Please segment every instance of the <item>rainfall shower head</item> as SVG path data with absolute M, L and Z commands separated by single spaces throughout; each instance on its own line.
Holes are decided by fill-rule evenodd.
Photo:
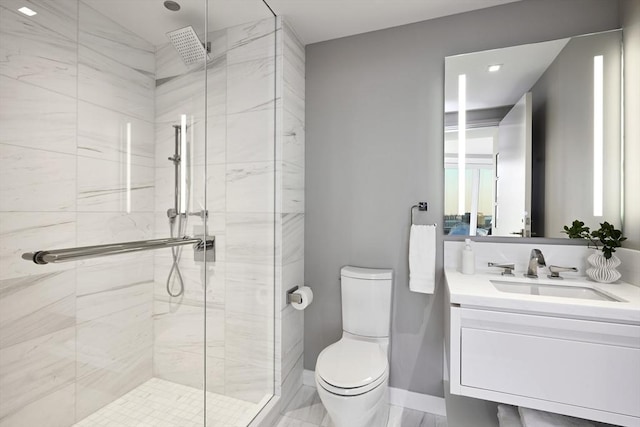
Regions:
M 167 36 L 182 58 L 185 64 L 189 65 L 207 60 L 209 60 L 208 50 L 200 40 L 192 26 L 184 27 L 167 33 Z

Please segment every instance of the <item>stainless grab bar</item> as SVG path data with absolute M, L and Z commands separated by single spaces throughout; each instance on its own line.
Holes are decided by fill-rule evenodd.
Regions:
M 169 238 L 148 240 L 127 242 L 62 249 L 44 251 L 28 252 L 21 255 L 23 259 L 42 265 L 50 263 L 70 262 L 70 261 L 135 252 L 193 244 L 199 248 L 207 245 L 202 245 L 203 239 L 187 237 L 181 238 Z

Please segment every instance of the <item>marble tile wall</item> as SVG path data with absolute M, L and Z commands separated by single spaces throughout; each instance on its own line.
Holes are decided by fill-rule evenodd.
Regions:
M 38 266 L 19 259 L 23 252 L 41 249 L 69 247 L 150 238 L 154 230 L 154 134 L 155 48 L 78 0 L 3 0 L 0 4 L 0 55 L 7 59 L 0 64 L 0 290 L 0 426 L 30 425 L 47 426 L 68 426 L 152 377 L 152 344 L 153 260 L 152 255 L 132 256 Z M 131 184 L 126 186 L 125 173 L 127 123 L 131 134 Z M 15 11 L 25 4 L 39 13 L 31 19 Z
M 76 150 L 75 126 L 76 120 L 77 30 L 77 2 L 67 0 L 47 6 L 40 2 L 30 2 L 33 8 L 42 7 L 39 20 L 31 20 L 15 12 L 15 2 L 8 1 L 0 3 L 0 53 L 10 60 L 0 62 L 0 192 L 0 397 L 0 426 L 19 425 L 47 425 L 48 420 L 54 419 L 62 425 L 74 423 L 75 377 L 75 306 L 76 277 L 73 264 L 62 264 L 43 269 L 20 259 L 21 253 L 44 246 L 74 246 L 76 242 L 76 190 L 75 186 Z M 60 184 L 49 179 L 60 168 Z
M 80 1 L 79 6 L 78 75 L 77 193 L 77 242 L 79 246 L 120 241 L 145 240 L 153 237 L 154 223 L 154 141 L 155 47 Z M 152 351 L 153 255 L 149 253 L 132 255 L 81 261 L 77 263 L 76 314 L 76 373 L 77 377 L 76 419 L 80 420 L 152 377 Z M 127 157 L 127 133 L 131 136 L 130 153 Z M 130 162 L 130 179 L 127 183 L 126 162 Z
M 198 133 L 198 118 L 194 117 L 192 184 L 192 209 L 202 209 L 204 199 L 202 166 L 207 165 L 207 231 L 216 237 L 216 262 L 205 266 L 192 260 L 192 250 L 185 247 L 180 265 L 187 286 L 183 298 L 170 298 L 165 289 L 172 257 L 155 255 L 155 305 L 154 374 L 161 378 L 193 386 L 202 386 L 204 344 L 197 339 L 203 328 L 200 314 L 206 306 L 207 344 L 207 390 L 257 403 L 266 395 L 286 391 L 291 395 L 301 385 L 303 314 L 286 305 L 283 291 L 303 281 L 304 179 L 304 48 L 289 27 L 270 18 L 209 34 L 213 58 L 207 66 L 207 149 L 205 157 Z M 165 236 L 169 227 L 165 212 L 173 203 L 173 167 L 165 160 L 173 151 L 172 126 L 187 102 L 177 94 L 196 100 L 204 69 L 186 69 L 171 46 L 160 46 L 157 52 L 156 144 L 156 236 Z M 203 226 L 201 218 L 189 219 L 188 233 L 199 233 Z M 202 285 L 205 275 L 208 283 L 206 293 Z M 187 336 L 181 330 L 200 331 Z
M 281 23 L 282 32 L 278 42 L 280 76 L 278 80 L 282 107 L 278 110 L 277 121 L 277 170 L 276 179 L 279 198 L 277 202 L 277 238 L 279 238 L 277 264 L 276 289 L 276 309 L 279 314 L 275 317 L 280 326 L 276 328 L 276 391 L 281 397 L 281 404 L 286 406 L 302 385 L 304 312 L 293 309 L 291 305 L 286 305 L 286 291 L 294 286 L 304 284 L 304 192 L 305 138 L 305 47 L 285 20 Z
M 174 298 L 167 293 L 167 280 L 171 273 L 169 285 L 173 293 L 177 293 L 181 286 L 176 273 L 172 270 L 173 258 L 171 250 L 156 251 L 154 263 L 154 299 L 153 310 L 154 328 L 153 351 L 154 358 L 153 369 L 155 377 L 192 387 L 203 389 L 205 375 L 205 355 L 206 351 L 207 390 L 218 393 L 224 392 L 224 270 L 213 264 L 194 261 L 193 249 L 187 246 L 180 249 L 179 269 L 184 285 L 184 294 Z M 205 202 L 210 205 L 209 199 L 224 200 L 223 184 L 219 180 L 222 170 L 219 166 L 207 171 L 207 187 L 209 194 L 205 194 L 205 129 L 204 107 L 208 100 L 205 94 L 205 79 L 216 76 L 213 80 L 224 79 L 226 70 L 224 57 L 214 59 L 207 70 L 197 65 L 191 68 L 185 66 L 173 45 L 167 44 L 158 47 L 156 52 L 155 173 L 155 236 L 201 235 L 204 226 L 201 217 L 191 216 L 179 227 L 177 220 L 172 231 L 166 211 L 174 206 L 174 164 L 167 159 L 175 153 L 175 125 L 180 125 L 182 115 L 186 115 L 189 152 L 182 156 L 190 166 L 188 170 L 189 212 L 204 210 Z M 224 224 L 211 211 L 207 223 L 209 235 L 224 229 Z M 205 289 L 205 275 L 210 285 Z M 219 51 L 216 45 L 214 49 L 217 55 Z M 219 89 L 211 88 L 219 95 Z M 207 340 L 205 345 L 205 326 Z
M 206 350 L 208 390 L 255 402 L 274 392 L 291 394 L 301 385 L 302 314 L 284 303 L 284 290 L 302 282 L 304 200 L 304 49 L 288 26 L 267 19 L 210 34 L 214 58 L 207 68 L 208 95 L 203 94 L 204 69 L 188 70 L 175 56 L 172 46 L 155 48 L 78 0 L 27 0 L 28 5 L 39 12 L 35 20 L 14 12 L 23 2 L 3 0 L 0 12 L 0 52 L 10 60 L 0 62 L 0 235 L 0 402 L 0 425 L 70 425 L 154 376 L 201 388 Z M 208 233 L 216 236 L 217 261 L 206 265 L 193 260 L 192 248 L 185 248 L 180 264 L 186 285 L 184 297 L 171 299 L 164 288 L 172 260 L 170 251 L 39 266 L 20 260 L 21 253 L 34 249 L 67 247 L 168 236 L 166 210 L 173 205 L 173 168 L 167 157 L 173 153 L 173 126 L 182 114 L 188 114 L 192 167 L 190 171 L 191 211 L 209 208 Z M 201 234 L 205 226 L 199 217 L 190 217 L 186 233 Z M 129 184 L 126 179 L 126 161 L 132 166 Z M 128 154 L 126 134 L 132 135 Z M 202 340 L 205 325 L 206 318 L 206 348 Z M 203 190 L 206 165 L 207 193 Z

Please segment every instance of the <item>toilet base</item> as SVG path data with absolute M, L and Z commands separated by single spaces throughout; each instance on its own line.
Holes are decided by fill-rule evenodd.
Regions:
M 369 418 L 362 420 L 356 420 L 352 418 L 341 420 L 340 419 L 336 420 L 330 416 L 332 414 L 328 414 L 334 427 L 386 427 L 388 423 L 389 415 L 389 404 L 384 404 L 378 409 L 377 413 L 375 413 Z
M 328 392 L 318 385 L 318 393 L 323 404 L 335 427 L 386 427 L 389 415 L 388 394 L 388 387 L 385 382 L 381 386 L 362 395 L 354 396 L 341 396 Z

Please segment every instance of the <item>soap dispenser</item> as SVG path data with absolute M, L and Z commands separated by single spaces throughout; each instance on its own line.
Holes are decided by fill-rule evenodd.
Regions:
M 471 239 L 465 239 L 465 244 L 464 248 L 462 252 L 462 273 L 469 275 L 474 274 L 475 270 L 475 255 L 471 247 Z

